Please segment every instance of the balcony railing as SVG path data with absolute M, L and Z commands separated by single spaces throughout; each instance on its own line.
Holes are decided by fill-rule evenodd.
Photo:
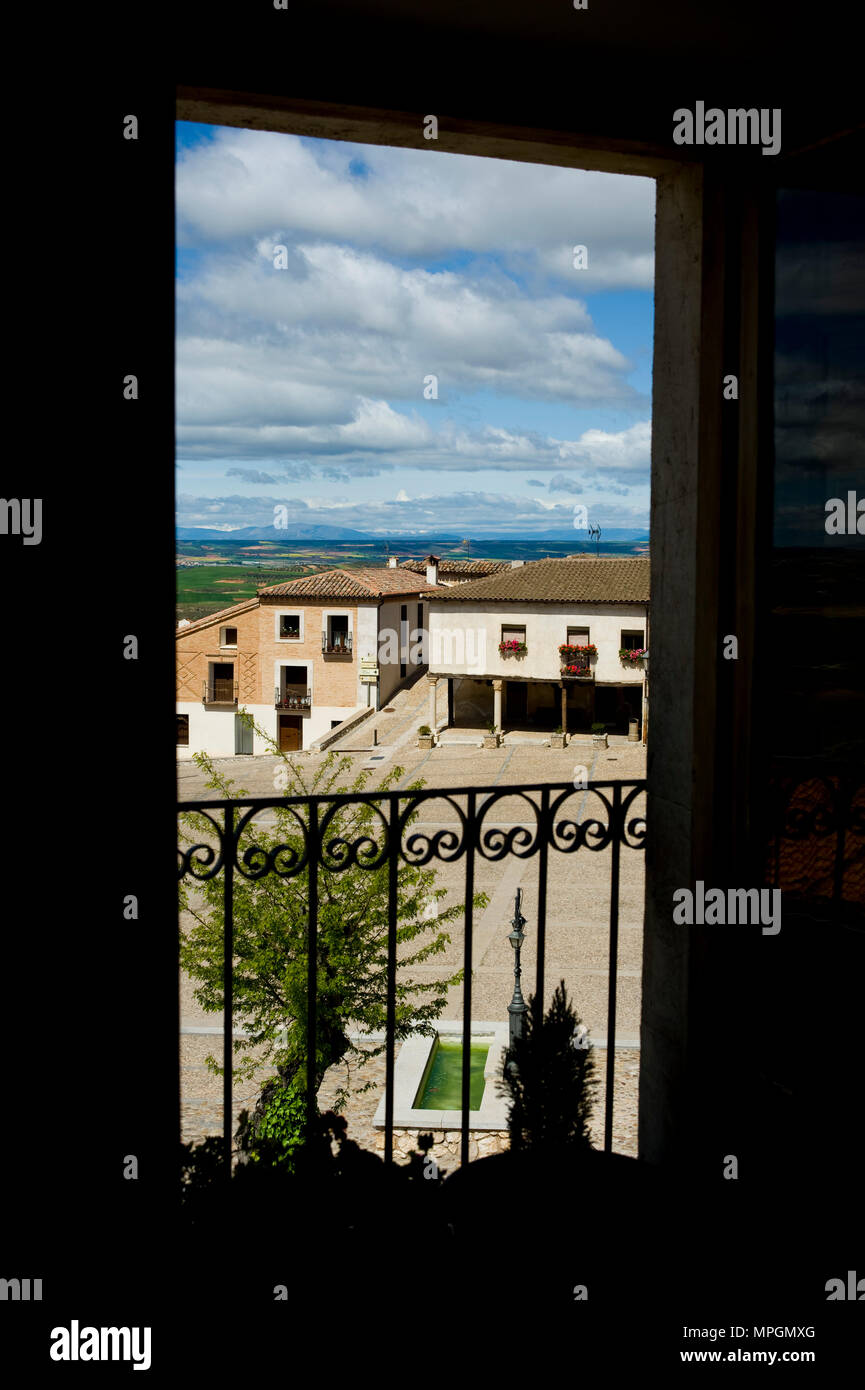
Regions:
M 563 656 L 561 660 L 561 679 L 588 680 L 594 680 L 594 673 L 590 655 L 586 653 L 579 653 L 567 658 Z
M 288 684 L 282 689 L 275 687 L 275 708 L 282 710 L 289 710 L 301 713 L 309 713 L 312 702 L 311 690 L 305 686 Z
M 572 783 L 357 793 L 181 802 L 178 813 L 199 815 L 179 847 L 179 877 L 200 881 L 223 877 L 223 1095 L 225 1176 L 230 1177 L 232 1166 L 234 894 L 234 885 L 275 873 L 281 881 L 302 876 L 299 892 L 307 919 L 307 1056 L 316 1055 L 319 901 L 326 900 L 326 876 L 347 870 L 388 871 L 387 916 L 385 1119 L 385 1161 L 392 1164 L 398 946 L 399 862 L 418 867 L 463 862 L 463 924 L 461 1165 L 469 1161 L 470 1082 L 475 882 L 476 862 L 501 863 L 511 857 L 538 857 L 536 909 L 531 923 L 536 962 L 535 992 L 544 999 L 549 853 L 609 852 L 609 904 L 604 1151 L 612 1151 L 617 994 L 620 862 L 622 849 L 643 851 L 645 833 L 644 780 L 598 782 L 576 788 Z M 290 843 L 279 846 L 256 844 L 255 817 L 276 808 L 290 811 Z M 339 818 L 347 809 L 371 807 L 373 821 L 352 841 Z M 311 1123 L 317 1112 L 315 1068 L 308 1068 L 307 1108 Z M 411 824 L 427 806 L 434 829 Z M 501 1017 L 505 1018 L 510 985 L 502 982 Z M 495 821 L 496 806 L 507 801 L 500 826 Z M 513 801 L 520 803 L 520 823 L 514 823 Z
M 328 635 L 327 631 L 322 631 L 322 654 L 330 656 L 352 656 L 352 634 L 339 632 Z
M 205 705 L 215 704 L 224 705 L 236 705 L 238 701 L 238 681 L 220 678 L 204 682 L 202 699 Z

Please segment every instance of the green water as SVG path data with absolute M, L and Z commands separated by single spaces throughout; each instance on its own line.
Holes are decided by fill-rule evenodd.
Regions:
M 446 1041 L 439 1038 L 435 1046 L 432 1059 L 415 1101 L 415 1108 L 437 1110 L 460 1110 L 462 1106 L 461 1082 L 463 1049 L 461 1041 Z M 489 1043 L 470 1045 L 470 1110 L 479 1110 L 484 1089 L 484 1069 L 489 1050 Z

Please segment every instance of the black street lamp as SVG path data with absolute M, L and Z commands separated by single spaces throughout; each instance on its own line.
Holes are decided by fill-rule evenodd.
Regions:
M 512 1000 L 508 1006 L 509 1020 L 509 1039 L 508 1058 L 512 1059 L 515 1040 L 523 1036 L 523 1021 L 528 1007 L 522 996 L 520 982 L 521 973 L 520 952 L 524 937 L 523 929 L 527 923 L 521 912 L 521 903 L 522 889 L 517 887 L 515 897 L 515 911 L 511 924 L 513 928 L 508 937 L 515 953 L 514 976 L 514 990 Z

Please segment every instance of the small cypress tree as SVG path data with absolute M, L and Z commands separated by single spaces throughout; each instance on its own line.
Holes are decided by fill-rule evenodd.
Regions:
M 592 1049 L 578 1045 L 580 1021 L 567 997 L 564 979 L 556 989 L 550 1009 L 544 1018 L 541 999 L 531 995 L 522 1038 L 516 1040 L 500 1087 L 501 1093 L 511 1100 L 508 1122 L 511 1150 L 518 1151 L 537 1146 L 590 1148 L 589 1127 L 597 1083 Z

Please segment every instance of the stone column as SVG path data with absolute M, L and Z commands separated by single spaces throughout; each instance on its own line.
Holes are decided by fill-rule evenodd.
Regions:
M 503 683 L 502 679 L 494 679 L 492 683 L 493 685 L 494 699 L 493 722 L 496 730 L 500 731 L 502 727 L 502 691 Z
M 429 686 L 429 716 L 428 721 L 431 731 L 435 734 L 437 727 L 437 716 L 436 707 L 438 676 L 427 675 Z
M 567 687 L 564 679 L 561 683 L 561 723 L 563 734 L 567 734 Z

